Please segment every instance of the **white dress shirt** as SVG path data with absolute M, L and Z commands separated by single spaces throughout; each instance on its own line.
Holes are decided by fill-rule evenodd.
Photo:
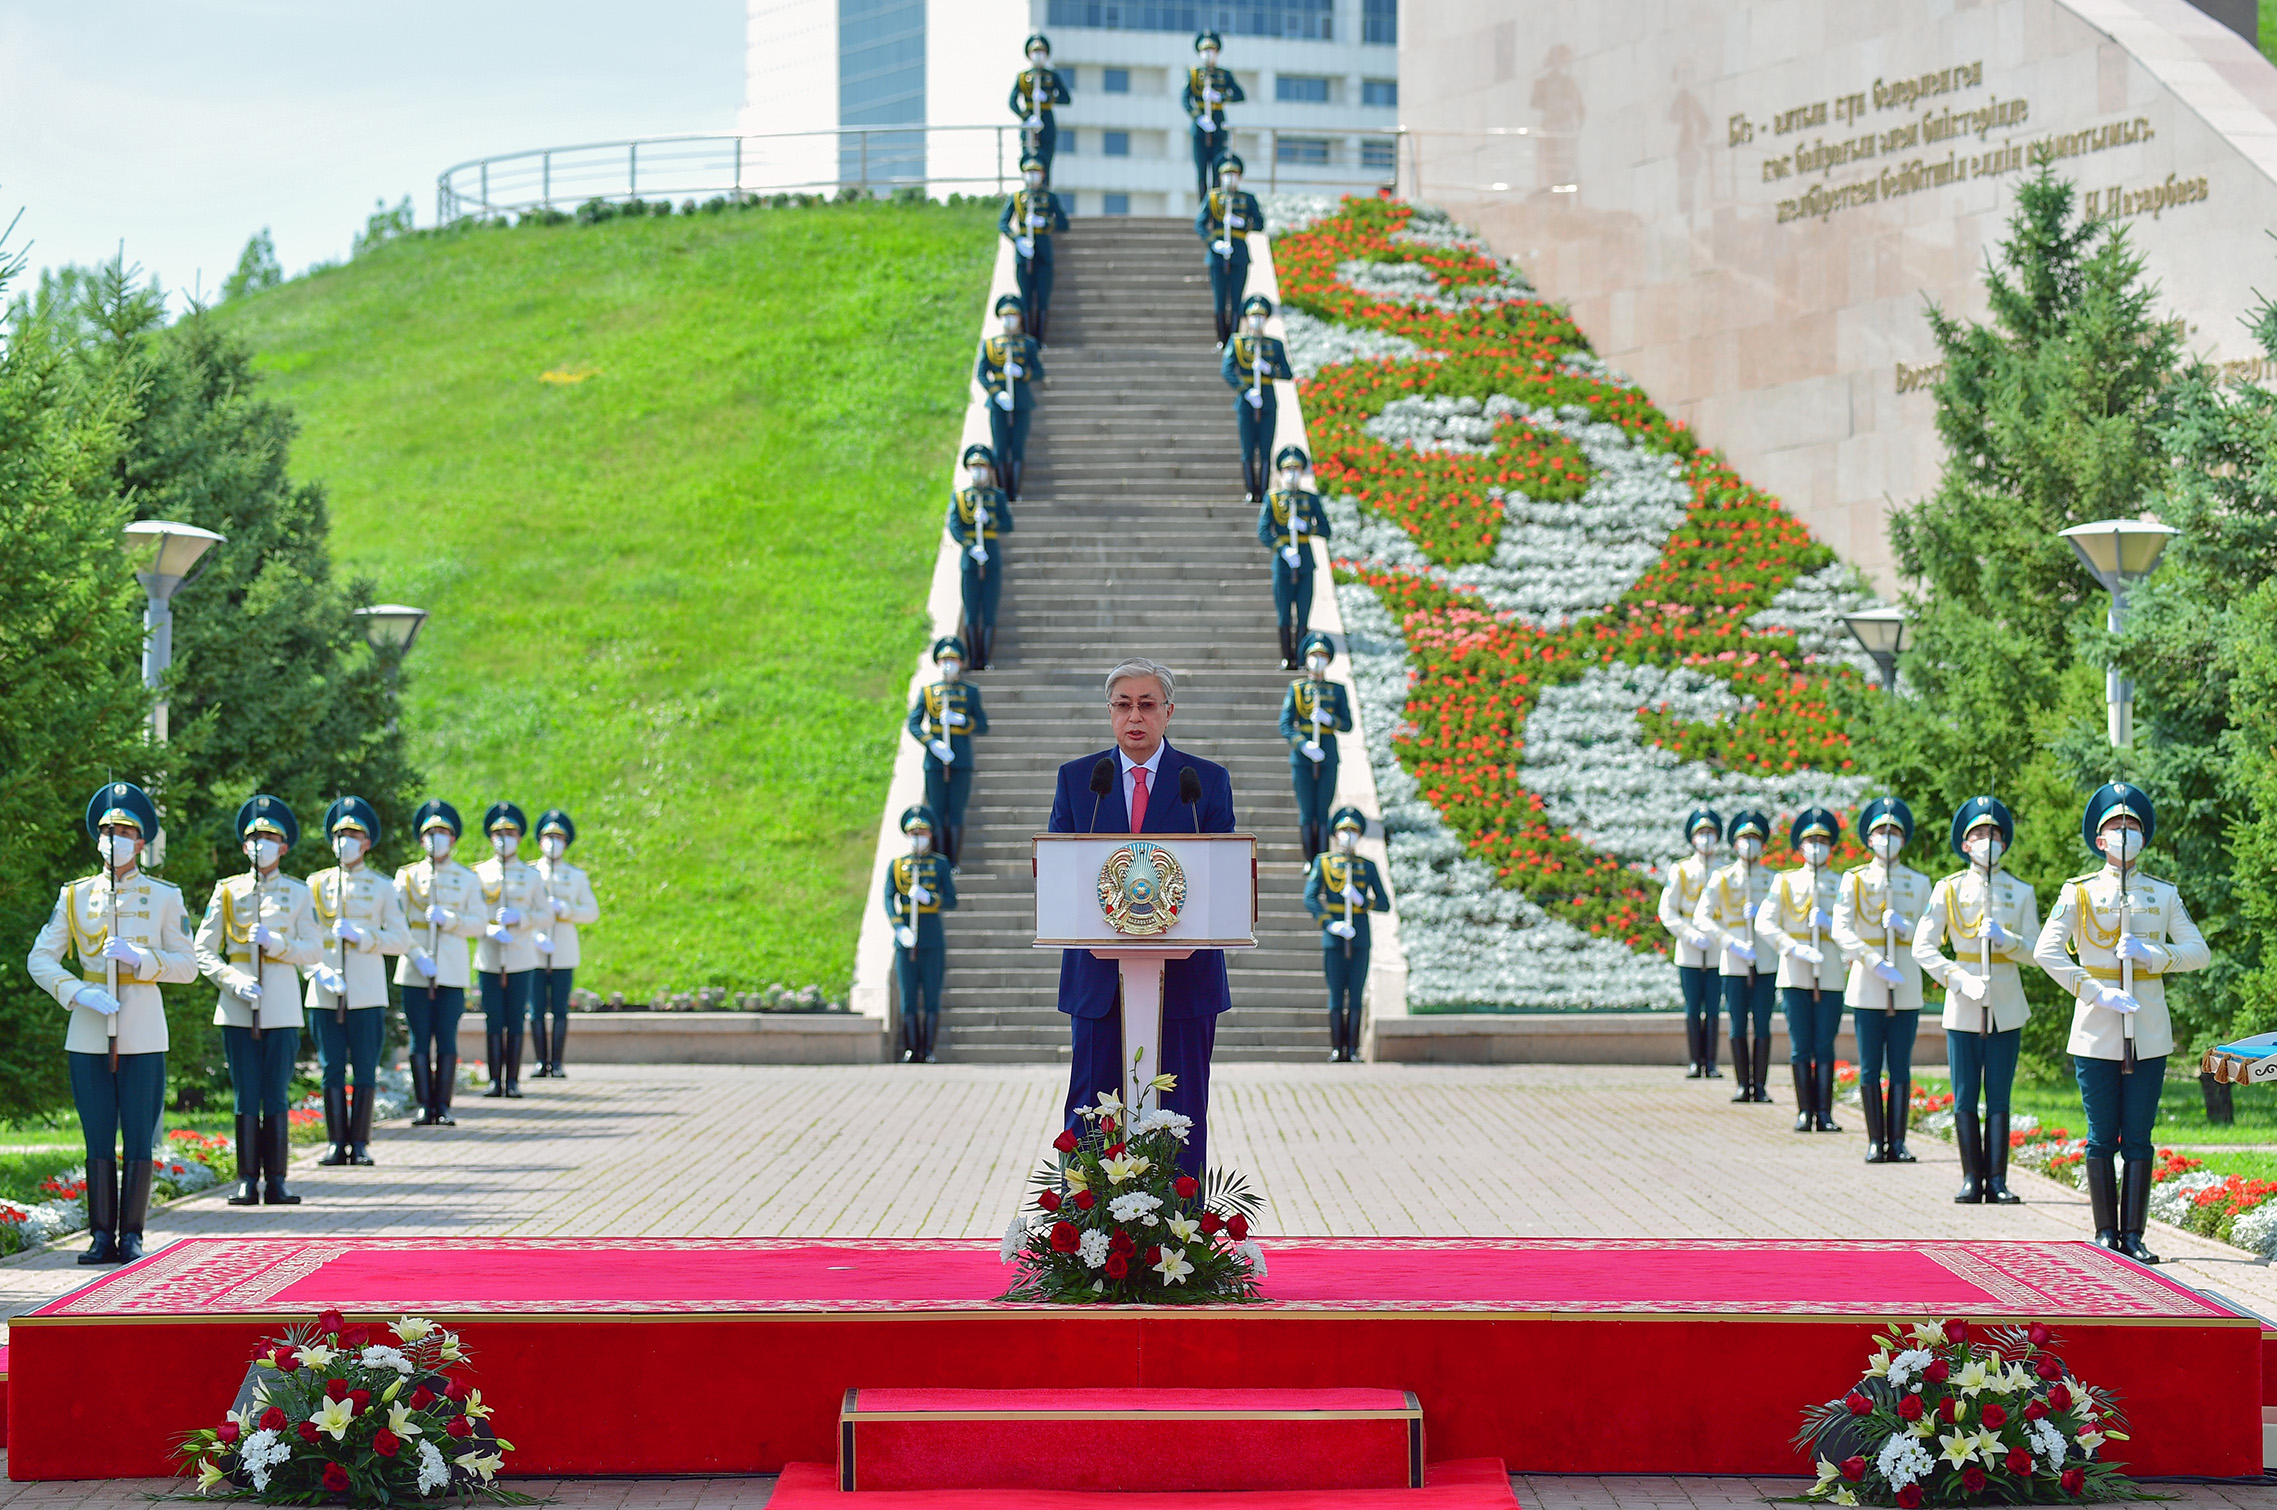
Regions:
M 1159 770 L 1167 741 L 1159 741 L 1153 754 L 1143 762 L 1134 762 L 1117 746 L 1117 756 L 1122 774 L 1122 792 L 1124 797 L 1127 817 L 1132 813 L 1137 783 L 1132 774 L 1133 770 L 1142 767 L 1147 771 L 1146 781 L 1149 811 L 1161 795 L 1159 788 Z

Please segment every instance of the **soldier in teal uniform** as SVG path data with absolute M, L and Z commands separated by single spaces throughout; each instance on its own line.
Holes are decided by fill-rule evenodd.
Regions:
M 973 375 L 987 396 L 998 483 L 1008 499 L 1017 500 L 1026 440 L 1035 405 L 1034 386 L 1047 380 L 1036 341 L 1024 332 L 1025 303 L 1018 295 L 1000 296 L 994 308 L 1003 323 L 1003 333 L 983 339 Z
M 338 865 L 307 876 L 323 952 L 319 961 L 303 968 L 309 982 L 304 1005 L 318 1048 L 329 1151 L 317 1161 L 325 1166 L 372 1165 L 369 1149 L 377 1070 L 389 1000 L 384 959 L 408 952 L 412 936 L 393 882 L 364 863 L 383 835 L 373 806 L 358 796 L 335 799 L 325 814 L 324 828 Z
M 1391 901 L 1375 864 L 1355 852 L 1367 822 L 1358 808 L 1347 806 L 1333 814 L 1333 845 L 1310 862 L 1304 894 L 1305 905 L 1321 928 L 1322 960 L 1327 983 L 1333 1062 L 1354 1062 L 1359 1045 L 1363 993 L 1368 973 L 1371 935 L 1369 912 L 1390 910 Z
M 1243 102 L 1246 96 L 1230 71 L 1217 66 L 1223 43 L 1216 32 L 1205 31 L 1195 37 L 1194 47 L 1199 63 L 1188 70 L 1181 100 L 1190 119 L 1192 150 L 1197 177 L 1197 199 L 1207 196 L 1212 166 L 1231 146 L 1231 132 L 1224 113 L 1225 104 Z
M 1048 163 L 1032 154 L 1022 159 L 1023 186 L 1008 197 L 999 220 L 1000 233 L 1014 243 L 1016 281 L 1024 304 L 1027 327 L 1038 344 L 1045 340 L 1053 275 L 1053 236 L 1069 230 L 1064 208 L 1046 182 Z
M 1051 67 L 1049 38 L 1040 33 L 1029 36 L 1023 46 L 1030 65 L 1016 76 L 1008 100 L 1009 109 L 1021 122 L 1026 152 L 1039 160 L 1047 179 L 1056 150 L 1057 127 L 1053 107 L 1071 102 L 1066 77 Z
M 1263 333 L 1273 310 L 1272 301 L 1260 294 L 1250 296 L 1243 302 L 1243 329 L 1225 343 L 1220 375 L 1235 392 L 1234 405 L 1240 435 L 1246 496 L 1251 503 L 1263 501 L 1269 471 L 1267 459 L 1275 432 L 1277 404 L 1274 380 L 1292 378 L 1282 342 Z
M 952 867 L 931 848 L 937 818 L 928 805 L 907 808 L 899 823 L 909 842 L 909 852 L 892 860 L 883 892 L 883 906 L 895 925 L 895 967 L 902 1022 L 902 1063 L 937 1063 L 935 1048 L 945 967 L 945 938 L 941 914 L 957 907 Z
M 925 805 L 933 817 L 927 826 L 950 866 L 957 864 L 962 851 L 963 817 L 972 782 L 974 736 L 988 733 L 988 723 L 979 688 L 961 680 L 967 649 L 954 635 L 937 639 L 931 651 L 942 678 L 925 688 L 904 722 L 907 733 L 925 747 L 924 772 L 927 799 Z
M 1260 508 L 1257 526 L 1258 541 L 1272 552 L 1272 581 L 1282 668 L 1293 671 L 1299 663 L 1298 647 L 1305 637 L 1313 592 L 1315 567 L 1309 539 L 1329 539 L 1331 529 L 1319 495 L 1302 487 L 1303 474 L 1309 467 L 1309 458 L 1299 446 L 1284 446 L 1275 458 L 1279 484 Z
M 1000 537 L 1014 531 L 1014 520 L 1005 494 L 994 485 L 995 458 L 989 447 L 977 444 L 967 447 L 962 457 L 969 485 L 953 494 L 945 525 L 950 536 L 963 550 L 960 558 L 964 639 L 971 653 L 970 669 L 985 670 L 993 657 L 995 627 L 1005 563 Z
M 1243 166 L 1240 157 L 1228 154 L 1216 162 L 1217 187 L 1207 192 L 1194 220 L 1195 232 L 1206 246 L 1206 263 L 1211 282 L 1217 341 L 1222 346 L 1237 322 L 1250 265 L 1247 235 L 1265 231 L 1264 215 L 1254 195 L 1240 188 Z
M 1279 718 L 1280 733 L 1291 749 L 1290 768 L 1299 812 L 1303 847 L 1308 860 L 1327 847 L 1329 813 L 1336 789 L 1338 770 L 1337 732 L 1349 732 L 1355 727 L 1346 688 L 1325 679 L 1335 648 L 1327 634 L 1313 631 L 1301 645 L 1306 674 L 1290 683 Z

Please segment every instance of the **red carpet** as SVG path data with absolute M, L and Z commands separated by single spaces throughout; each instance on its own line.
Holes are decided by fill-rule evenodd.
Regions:
M 1002 1304 L 995 1240 L 399 1239 L 186 1239 L 12 1323 L 9 1475 L 19 1479 L 161 1473 L 172 1434 L 214 1420 L 236 1390 L 249 1345 L 271 1327 L 331 1305 L 370 1318 L 417 1311 L 462 1326 L 523 1474 L 749 1472 L 835 1458 L 836 1419 L 846 1388 L 1394 1387 L 1420 1395 L 1434 1455 L 1502 1458 L 1523 1472 L 1794 1472 L 1797 1411 L 1855 1381 L 1872 1327 L 1890 1317 L 2037 1318 L 2059 1325 L 2077 1374 L 2124 1390 L 2137 1422 L 2131 1460 L 2137 1473 L 2256 1474 L 2260 1468 L 2260 1328 L 2190 1290 L 2086 1243 L 1340 1239 L 1267 1240 L 1266 1306 L 1066 1309 Z M 689 1403 L 725 1371 L 735 1380 L 737 1426 L 729 1431 Z
M 841 1493 L 828 1465 L 798 1461 L 783 1468 L 768 1510 L 979 1510 L 1229 1510 L 1517 1510 L 1518 1504 L 1500 1460 L 1483 1459 L 1431 1463 L 1423 1489 L 1287 1490 L 1132 1495 L 1024 1489 L 962 1489 Z

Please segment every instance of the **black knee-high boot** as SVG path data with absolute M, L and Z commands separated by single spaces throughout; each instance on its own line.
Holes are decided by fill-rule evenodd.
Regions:
M 1984 1146 L 1981 1123 L 1975 1108 L 1956 1108 L 1954 1125 L 1955 1141 L 1962 1168 L 1963 1181 L 1953 1200 L 1961 1204 L 1982 1204 L 1984 1197 Z
M 258 1118 L 253 1114 L 240 1113 L 235 1116 L 235 1139 L 238 1188 L 228 1199 L 228 1205 L 251 1206 L 260 1204 L 260 1181 L 262 1150 L 258 1128 Z
M 1809 1061 L 1791 1061 L 1791 1069 L 1795 1093 L 1796 1113 L 1793 1131 L 1800 1133 L 1812 1131 L 1814 1124 L 1814 1078 Z
M 349 1117 L 346 1087 L 326 1086 L 322 1093 L 328 1151 L 318 1159 L 319 1165 L 329 1167 L 345 1166 L 350 1160 L 348 1145 L 349 1133 Z
M 567 1016 L 556 1018 L 552 1025 L 550 1078 L 564 1078 L 563 1061 L 568 1021 Z
M 371 1166 L 374 1162 L 368 1151 L 373 1110 L 373 1087 L 369 1082 L 359 1081 L 350 1091 L 348 1121 L 349 1163 L 358 1166 Z
M 1744 1035 L 1736 1032 L 1731 1035 L 1731 1055 L 1736 1086 L 1731 1100 L 1736 1103 L 1744 1103 L 1754 1100 L 1750 1070 L 1748 1041 Z
M 86 1165 L 86 1199 L 89 1215 L 90 1247 L 77 1258 L 82 1265 L 106 1265 L 118 1262 L 116 1235 L 118 1224 L 118 1162 L 114 1159 L 89 1159 Z
M 2119 1251 L 2141 1263 L 2155 1265 L 2161 1262 L 2160 1258 L 2145 1246 L 2143 1237 L 2148 1218 L 2147 1206 L 2152 1184 L 2153 1167 L 2150 1161 L 2126 1160 L 2123 1164 L 2121 1175 Z
M 1887 1142 L 1886 1162 L 1899 1163 L 1916 1163 L 1916 1159 L 1906 1148 L 1906 1134 L 1910 1113 L 1910 1083 L 1893 1081 L 1889 1085 L 1885 1107 L 1885 1122 Z
M 504 1054 L 504 1033 L 497 1029 L 486 1029 L 486 1066 L 488 1073 L 488 1085 L 483 1094 L 487 1098 L 502 1097 L 505 1093 L 505 1085 L 503 1064 Z
M 117 1252 L 118 1262 L 132 1262 L 142 1257 L 144 1250 L 144 1231 L 153 1184 L 154 1170 L 151 1159 L 147 1156 L 127 1160 L 120 1171 Z
M 1875 1164 L 1889 1162 L 1882 1091 L 1878 1084 L 1867 1085 L 1861 1077 L 1861 1108 L 1866 1126 L 1867 1148 L 1864 1163 Z
M 1844 1130 L 1833 1120 L 1832 1111 L 1836 1067 L 1830 1058 L 1816 1062 L 1815 1125 L 1817 1131 L 1838 1133 Z
M 2114 1160 L 2109 1155 L 2086 1158 L 2084 1166 L 2097 1244 L 2113 1251 L 2124 1251 L 2121 1245 L 2118 1185 Z
M 519 1088 L 523 1033 L 519 1026 L 508 1027 L 505 1037 L 503 1060 L 505 1076 L 504 1095 L 511 1098 L 520 1098 L 522 1094 Z
M 413 1049 L 410 1057 L 410 1070 L 415 1100 L 418 1110 L 413 1122 L 414 1126 L 432 1125 L 434 1104 L 429 1050 L 423 1046 Z
M 534 1065 L 533 1078 L 547 1078 L 550 1070 L 550 1044 L 549 1021 L 543 1010 L 533 1015 L 530 1031 Z M 550 991 L 546 995 L 550 1001 Z
M 455 1120 L 450 1114 L 458 1062 L 458 1055 L 454 1051 L 443 1054 L 436 1059 L 433 1079 L 430 1124 L 440 1126 L 455 1126 Z
M 1771 1036 L 1767 1029 L 1755 1036 L 1753 1044 L 1752 1066 L 1753 1076 L 1753 1101 L 1767 1104 L 1771 1099 L 1766 1087 L 1770 1061 Z
M 1702 1078 L 1722 1078 L 1718 1066 L 1719 1032 L 1716 1015 L 1708 1014 L 1700 1025 Z
M 285 1182 L 289 1159 L 289 1113 L 260 1117 L 259 1125 L 263 1170 L 263 1204 L 286 1205 L 301 1204 L 301 1197 L 290 1192 Z
M 2010 1113 L 2003 1112 L 1989 1115 L 1986 1120 L 1984 1201 L 1988 1204 L 2020 1204 L 2022 1200 L 2008 1189 L 2006 1177 L 2010 1151 Z

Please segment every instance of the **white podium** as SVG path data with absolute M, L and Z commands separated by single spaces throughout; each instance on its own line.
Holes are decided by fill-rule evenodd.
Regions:
M 1256 840 L 1248 834 L 1036 834 L 1032 865 L 1036 886 L 1037 924 L 1033 948 L 1086 949 L 1099 959 L 1116 961 L 1121 976 L 1123 1100 L 1141 1106 L 1144 1083 L 1160 1072 L 1162 981 L 1165 962 L 1203 950 L 1252 949 L 1257 912 Z

